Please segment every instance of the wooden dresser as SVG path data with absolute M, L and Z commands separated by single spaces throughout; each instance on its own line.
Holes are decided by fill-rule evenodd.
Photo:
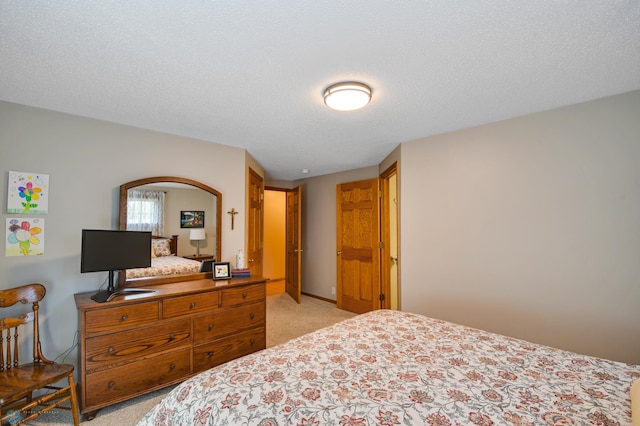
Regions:
M 195 374 L 230 360 L 266 348 L 266 302 L 265 279 L 260 276 L 219 281 L 208 279 L 180 282 L 144 287 L 157 291 L 152 294 L 122 296 L 105 303 L 97 303 L 89 298 L 94 292 L 75 294 L 75 300 L 79 315 L 80 330 L 79 353 L 79 377 L 81 412 L 87 419 L 93 419 L 99 409 L 182 381 Z

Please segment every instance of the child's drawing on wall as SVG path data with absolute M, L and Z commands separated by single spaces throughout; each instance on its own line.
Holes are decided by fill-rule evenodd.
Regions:
M 48 207 L 49 175 L 44 174 L 9 171 L 8 187 L 7 213 L 37 214 L 44 214 L 48 213 Z
M 6 256 L 31 256 L 44 254 L 44 219 L 40 218 L 6 218 L 6 225 L 7 233 L 6 244 L 6 248 L 5 252 Z

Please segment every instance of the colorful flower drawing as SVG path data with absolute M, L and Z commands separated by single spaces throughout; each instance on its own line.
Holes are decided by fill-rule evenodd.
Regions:
M 15 218 L 11 219 L 7 219 L 7 227 L 6 256 L 31 256 L 44 254 L 44 219 L 38 218 L 22 218 L 18 219 Z
M 42 188 L 33 188 L 33 183 L 29 181 L 25 184 L 27 185 L 18 187 L 19 195 L 20 197 L 25 199 L 25 202 L 21 203 L 24 208 L 23 213 L 28 213 L 31 207 L 36 208 L 39 204 L 32 202 L 38 200 L 42 191 Z
M 8 213 L 37 214 L 44 214 L 48 213 L 48 192 L 49 176 L 42 174 L 21 172 L 9 171 L 7 210 Z

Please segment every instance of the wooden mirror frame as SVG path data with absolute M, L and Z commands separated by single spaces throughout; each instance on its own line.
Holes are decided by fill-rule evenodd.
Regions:
M 222 217 L 222 194 L 213 188 L 200 182 L 186 178 L 170 176 L 159 176 L 140 179 L 123 184 L 120 187 L 119 222 L 119 230 L 127 230 L 127 214 L 128 190 L 143 185 L 168 182 L 186 184 L 203 190 L 217 197 L 216 208 L 216 258 L 221 258 L 222 248 L 221 249 Z M 211 272 L 203 273 L 185 274 L 142 278 L 127 280 L 125 271 L 119 275 L 119 287 L 125 288 L 126 287 L 151 285 L 208 278 L 213 277 Z

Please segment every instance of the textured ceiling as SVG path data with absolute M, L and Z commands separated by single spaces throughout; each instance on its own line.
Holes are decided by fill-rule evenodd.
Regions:
M 640 1 L 409 0 L 317 1 L 130 0 L 70 1 L 0 0 L 0 100 L 4 100 L 244 148 L 264 167 L 269 179 L 291 180 L 377 164 L 402 142 L 615 94 L 640 89 Z M 322 89 L 343 79 L 367 82 L 373 88 L 373 100 L 364 110 L 336 113 L 323 106 Z M 310 169 L 309 175 L 301 175 L 302 168 Z

